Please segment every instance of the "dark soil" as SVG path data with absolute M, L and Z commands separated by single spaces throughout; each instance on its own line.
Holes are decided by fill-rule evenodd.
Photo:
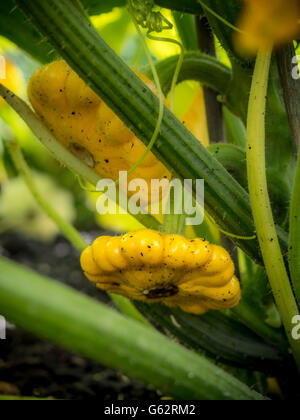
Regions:
M 33 396 L 43 398 L 75 399 L 79 400 L 96 398 L 100 400 L 121 399 L 129 400 L 142 399 L 159 399 L 157 393 L 147 388 L 141 384 L 98 364 L 16 328 L 12 327 L 7 330 L 7 340 L 0 340 L 0 394 L 19 394 L 23 396 Z M 48 245 L 19 236 L 12 235 L 2 235 L 0 239 L 0 254 L 35 270 L 40 273 L 56 279 L 100 301 L 111 305 L 108 296 L 98 289 L 83 276 L 79 263 L 79 254 L 62 238 L 58 238 L 54 245 Z

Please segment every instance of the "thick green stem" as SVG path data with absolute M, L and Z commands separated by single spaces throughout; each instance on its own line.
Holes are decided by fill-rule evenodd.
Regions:
M 73 290 L 0 257 L 0 305 L 2 315 L 16 325 L 110 367 L 119 370 L 159 389 L 165 394 L 178 399 L 205 400 L 263 400 L 262 396 L 251 390 L 245 385 L 204 358 L 171 341 L 153 329 L 148 328 L 133 320 L 124 318 L 119 314 L 103 305 Z
M 271 48 L 267 51 L 259 51 L 254 72 L 250 96 L 248 114 L 247 137 L 248 141 L 247 148 L 247 160 L 249 189 L 255 225 L 266 269 L 276 302 L 278 306 L 295 359 L 300 369 L 300 342 L 293 339 L 292 334 L 293 326 L 292 321 L 295 316 L 299 314 L 298 308 L 293 294 L 281 251 L 275 227 L 268 191 L 266 175 L 265 142 L 265 121 L 266 101 L 270 67 L 272 52 Z
M 299 154 L 295 178 L 294 183 L 294 189 L 292 197 L 291 207 L 290 212 L 290 231 L 289 254 L 289 264 L 291 276 L 296 297 L 299 305 L 300 305 L 300 154 Z

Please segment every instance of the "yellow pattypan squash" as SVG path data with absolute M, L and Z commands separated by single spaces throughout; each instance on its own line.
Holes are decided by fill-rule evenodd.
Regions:
M 189 240 L 181 236 L 165 234 L 149 230 L 142 230 L 130 233 L 122 237 L 100 237 L 82 253 L 81 260 L 82 269 L 89 280 L 96 283 L 99 288 L 108 292 L 122 295 L 131 299 L 143 301 L 148 303 L 161 302 L 170 307 L 179 307 L 183 310 L 195 314 L 202 314 L 210 310 L 222 310 L 236 306 L 239 302 L 241 297 L 240 283 L 234 275 L 234 265 L 227 251 L 221 247 L 213 245 L 202 239 Z
M 119 171 L 128 171 L 144 153 L 145 146 L 123 123 L 116 115 L 85 83 L 68 65 L 65 61 L 56 61 L 41 68 L 31 77 L 28 88 L 28 96 L 36 112 L 58 140 L 98 173 L 101 177 L 117 180 L 119 176 Z M 150 184 L 152 178 L 159 179 L 170 178 L 170 173 L 164 166 L 153 154 L 151 152 L 130 178 L 142 178 Z M 157 95 L 157 90 L 153 82 L 143 75 L 137 72 L 136 73 L 152 91 Z

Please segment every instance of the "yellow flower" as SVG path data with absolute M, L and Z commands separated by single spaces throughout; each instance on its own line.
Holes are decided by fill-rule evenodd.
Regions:
M 280 46 L 296 38 L 299 34 L 300 4 L 300 0 L 244 0 L 245 5 L 238 23 L 238 26 L 243 33 L 235 33 L 235 40 L 236 46 L 241 52 L 253 54 L 260 48 L 276 45 Z
M 161 302 L 170 307 L 179 307 L 184 311 L 196 314 L 202 314 L 210 310 L 222 310 L 236 306 L 239 302 L 241 297 L 240 283 L 234 275 L 234 265 L 227 251 L 221 247 L 213 245 L 202 239 L 189 240 L 179 235 L 170 235 L 148 230 L 142 230 L 130 233 L 122 237 L 100 237 L 93 244 L 84 251 L 81 257 L 81 265 L 85 275 L 101 289 L 115 294 L 119 294 L 134 300 L 140 300 L 148 303 Z
M 0 82 L 2 84 L 9 89 L 18 94 L 24 94 L 24 88 L 25 84 L 22 73 L 14 62 L 10 60 L 7 56 L 3 55 L 0 49 L 0 55 L 2 59 L 0 66 L 1 69 Z M 0 107 L 7 104 L 5 100 L 1 96 L 0 101 Z

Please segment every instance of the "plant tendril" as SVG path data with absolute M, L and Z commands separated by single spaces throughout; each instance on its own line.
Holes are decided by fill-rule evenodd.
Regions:
M 157 41 L 172 43 L 180 47 L 181 53 L 180 51 L 180 56 L 176 66 L 171 86 L 171 109 L 173 113 L 174 111 L 174 102 L 175 90 L 179 76 L 182 66 L 184 59 L 184 48 L 182 44 L 178 41 L 174 39 L 162 37 L 157 37 L 152 35 L 151 32 L 148 32 L 147 37 L 152 40 Z
M 166 29 L 168 30 L 173 28 L 172 23 L 167 20 L 162 14 L 161 12 L 155 12 L 153 9 L 155 5 L 153 0 L 129 0 L 129 5 L 131 9 L 132 14 L 136 21 L 141 27 L 149 30 L 149 32 L 161 32 Z
M 257 236 L 256 235 L 250 236 L 252 237 L 241 236 L 228 232 L 222 229 L 217 223 L 212 216 L 207 213 L 206 213 L 205 217 L 215 226 L 216 226 L 219 231 L 227 236 L 235 239 L 244 240 L 252 240 L 256 239 Z

